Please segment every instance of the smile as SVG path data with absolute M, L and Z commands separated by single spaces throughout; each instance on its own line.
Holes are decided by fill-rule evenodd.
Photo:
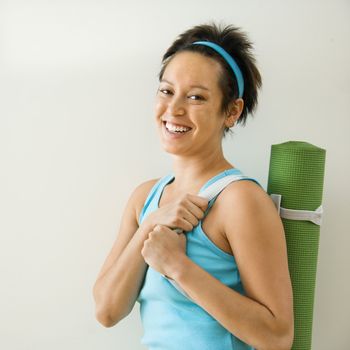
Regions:
M 164 122 L 166 129 L 171 132 L 182 133 L 184 133 L 190 130 L 192 129 L 189 127 L 178 125 L 173 124 L 169 122 Z
M 171 123 L 164 121 L 163 124 L 164 129 L 167 135 L 173 137 L 177 138 L 189 133 L 192 129 L 193 128 L 177 125 L 175 125 Z

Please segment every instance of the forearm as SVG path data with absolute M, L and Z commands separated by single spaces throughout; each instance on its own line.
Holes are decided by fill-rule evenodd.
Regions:
M 96 283 L 94 289 L 94 295 L 96 303 L 96 313 L 106 326 L 112 326 L 131 312 L 136 300 L 146 272 L 147 266 L 141 253 L 144 241 L 147 239 L 148 233 L 151 229 L 146 226 L 141 226 L 135 233 L 133 237 L 119 257 L 110 268 Z
M 289 347 L 287 328 L 272 313 L 268 308 L 252 299 L 238 293 L 222 283 L 196 264 L 185 255 L 180 261 L 172 277 L 185 291 L 193 300 L 215 318 L 225 328 L 243 341 L 251 345 L 255 348 L 261 350 L 269 349 L 278 350 L 288 349 Z

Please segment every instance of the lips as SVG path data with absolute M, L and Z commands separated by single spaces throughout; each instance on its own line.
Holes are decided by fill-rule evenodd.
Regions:
M 184 127 L 192 129 L 190 126 L 183 124 L 179 124 L 172 122 L 168 120 L 163 120 L 163 122 L 164 126 L 167 122 L 172 124 L 178 127 Z
M 163 129 L 167 137 L 174 138 L 179 138 L 190 133 L 191 133 L 192 129 L 191 127 L 188 131 L 182 132 L 170 131 L 166 126 L 166 122 L 163 122 Z

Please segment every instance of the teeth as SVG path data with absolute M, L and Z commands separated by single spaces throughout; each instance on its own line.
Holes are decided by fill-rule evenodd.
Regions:
M 180 132 L 178 131 L 184 132 L 189 130 L 192 129 L 184 126 L 177 126 L 168 122 L 166 122 L 166 128 L 171 131 L 175 131 Z

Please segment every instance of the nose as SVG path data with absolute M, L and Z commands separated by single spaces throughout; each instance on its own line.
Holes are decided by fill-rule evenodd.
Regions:
M 185 114 L 185 108 L 183 100 L 181 96 L 175 97 L 175 94 L 171 99 L 168 105 L 168 114 L 172 115 L 173 116 L 180 116 Z

